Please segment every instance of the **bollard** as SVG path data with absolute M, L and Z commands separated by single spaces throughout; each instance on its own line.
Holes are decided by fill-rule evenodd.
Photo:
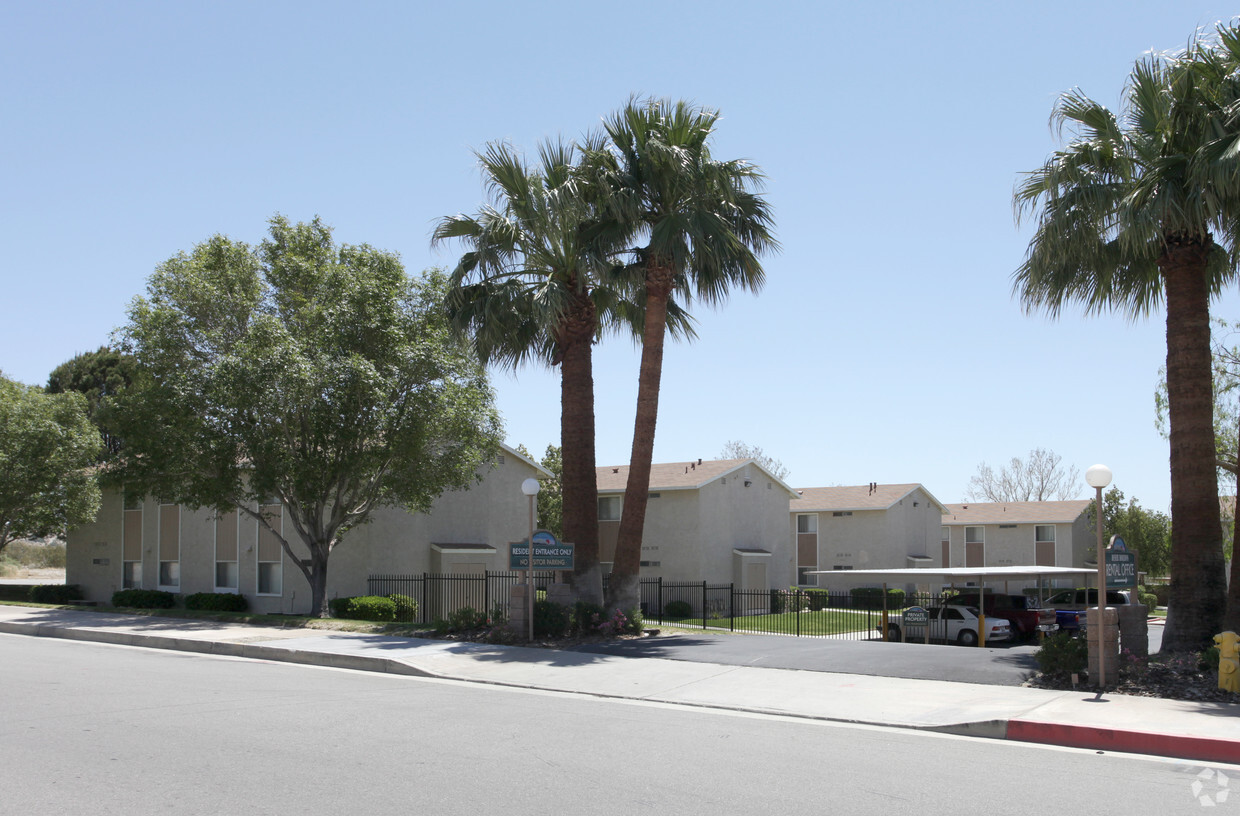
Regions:
M 1240 693 L 1240 636 L 1234 632 L 1228 631 L 1214 636 L 1214 640 L 1218 647 L 1220 656 L 1218 685 L 1219 689 Z

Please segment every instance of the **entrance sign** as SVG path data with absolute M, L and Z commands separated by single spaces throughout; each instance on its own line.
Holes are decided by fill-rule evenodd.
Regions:
M 574 545 L 570 543 L 560 543 L 550 531 L 540 530 L 533 533 L 533 569 L 570 570 L 574 568 Z M 510 562 L 509 569 L 514 570 L 530 569 L 528 541 L 510 543 Z

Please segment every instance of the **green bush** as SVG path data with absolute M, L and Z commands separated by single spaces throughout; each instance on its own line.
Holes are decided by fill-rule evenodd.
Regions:
M 139 589 L 124 589 L 113 593 L 111 604 L 115 607 L 143 609 L 166 609 L 175 607 L 175 594 L 166 591 Z
M 583 633 L 593 631 L 605 617 L 605 610 L 602 606 L 578 600 L 573 609 L 573 626 L 576 631 Z
M 864 609 L 879 610 L 883 609 L 883 591 L 881 587 L 863 587 L 850 589 L 850 598 L 853 609 Z M 887 589 L 887 609 L 903 609 L 906 605 L 906 592 L 901 589 Z
M 534 636 L 555 638 L 563 637 L 570 632 L 573 621 L 573 612 L 568 606 L 544 600 L 534 602 Z
M 1217 674 L 1219 670 L 1221 656 L 1219 646 L 1210 646 L 1199 654 L 1199 660 L 1202 667 L 1210 672 Z
M 681 600 L 673 600 L 665 604 L 663 612 L 665 617 L 673 619 L 681 619 L 691 617 L 693 613 L 692 606 L 688 602 Z M 772 589 L 772 594 L 776 591 Z
M 830 598 L 828 590 L 816 589 L 803 590 L 808 600 L 808 609 L 811 611 L 820 611 L 826 608 L 830 605 Z
M 76 585 L 53 584 L 31 585 L 29 592 L 29 598 L 31 602 L 45 604 L 66 604 L 72 601 L 82 600 L 84 596 L 80 588 Z
M 1157 606 L 1168 607 L 1171 588 L 1169 584 L 1152 584 L 1149 588 L 1157 598 Z
M 196 593 L 185 597 L 185 609 L 190 610 L 237 612 L 245 612 L 248 608 L 248 603 L 245 597 L 237 593 Z
M 416 621 L 418 609 L 418 604 L 416 600 L 409 596 L 401 594 L 391 594 L 386 597 L 394 603 L 396 608 L 396 621 L 410 623 Z
M 384 622 L 390 622 L 396 620 L 397 608 L 396 603 L 389 598 L 378 596 L 355 596 L 329 600 L 329 609 L 334 617 L 353 620 Z
M 470 631 L 486 627 L 488 622 L 486 613 L 471 607 L 467 606 L 458 609 L 451 613 L 447 621 L 450 631 Z
M 23 540 L 10 542 L 1 552 L 4 560 L 21 567 L 33 569 L 64 569 L 66 565 L 66 548 L 64 544 L 58 542 L 47 544 Z
M 792 587 L 788 590 L 771 589 L 771 614 L 778 614 L 786 612 L 793 612 L 805 610 L 809 604 L 808 596 L 796 587 Z
M 1036 653 L 1035 658 L 1042 673 L 1055 678 L 1066 679 L 1072 674 L 1085 671 L 1088 663 L 1088 644 L 1084 638 L 1074 637 L 1071 633 L 1061 632 L 1046 638 Z
M 1139 599 L 1139 603 L 1148 607 L 1152 611 L 1158 604 L 1157 595 L 1153 593 L 1139 593 L 1138 597 Z

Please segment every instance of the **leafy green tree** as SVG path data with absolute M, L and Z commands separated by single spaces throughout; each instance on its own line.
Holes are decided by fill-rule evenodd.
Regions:
M 1117 488 L 1112 487 L 1103 495 L 1103 527 L 1109 535 L 1119 535 L 1127 547 L 1137 552 L 1139 569 L 1152 576 L 1161 577 L 1167 575 L 1170 567 L 1171 521 L 1167 514 L 1142 508 L 1136 498 L 1126 499 L 1125 494 Z M 1091 500 L 1086 512 L 1089 529 L 1094 529 L 1095 522 L 1096 502 Z
M 550 531 L 559 539 L 563 540 L 563 507 L 562 490 L 563 472 L 560 448 L 549 444 L 540 464 L 553 474 L 553 479 L 542 479 L 540 491 L 537 497 L 537 523 L 540 528 Z M 534 461 L 532 453 L 522 444 L 518 444 L 516 450 Z
M 611 192 L 608 202 L 612 219 L 630 238 L 626 271 L 634 289 L 644 294 L 641 357 L 633 441 L 608 599 L 611 608 L 628 609 L 638 604 L 640 556 L 656 428 L 668 307 L 674 295 L 686 303 L 696 298 L 710 305 L 722 304 L 732 287 L 757 291 L 765 280 L 759 256 L 777 248 L 769 206 L 758 192 L 764 179 L 759 168 L 743 160 L 714 160 L 709 143 L 720 114 L 686 102 L 663 99 L 634 99 L 604 122 L 610 144 L 607 153 L 595 153 L 592 161 Z
M 93 521 L 99 508 L 100 493 L 93 467 L 102 446 L 99 433 L 87 417 L 86 399 L 78 393 L 46 394 L 39 389 L 15 382 L 0 375 L 0 491 L 0 553 L 13 539 L 65 534 L 69 528 Z
M 447 307 L 455 326 L 469 336 L 484 363 L 515 369 L 526 362 L 561 367 L 562 539 L 576 545 L 573 585 L 579 599 L 598 604 L 603 600 L 598 535 L 594 397 L 592 348 L 606 329 L 630 330 L 639 319 L 640 306 L 610 281 L 608 256 L 616 250 L 616 232 L 601 218 L 598 203 L 601 191 L 579 159 L 601 149 L 601 140 L 589 136 L 581 147 L 551 141 L 540 146 L 538 162 L 531 164 L 507 144 L 491 144 L 477 155 L 492 201 L 474 214 L 442 217 L 433 231 L 432 244 L 459 239 L 468 249 L 452 272 Z M 672 329 L 689 333 L 687 318 L 672 304 Z
M 1027 311 L 1042 310 L 1056 317 L 1066 302 L 1082 303 L 1088 313 L 1116 310 L 1135 316 L 1147 315 L 1165 297 L 1173 529 L 1171 614 L 1162 647 L 1169 650 L 1196 650 L 1208 641 L 1222 621 L 1225 598 L 1211 400 L 1209 305 L 1211 297 L 1236 278 L 1237 254 L 1234 225 L 1240 216 L 1240 185 L 1235 184 L 1234 125 L 1229 105 L 1240 97 L 1236 92 L 1237 30 L 1220 28 L 1218 39 L 1195 39 L 1182 54 L 1147 56 L 1135 64 L 1125 88 L 1121 117 L 1074 89 L 1062 95 L 1054 108 L 1053 121 L 1072 130 L 1072 141 L 1019 183 L 1014 196 L 1018 217 L 1036 216 L 1036 230 L 1024 262 L 1014 274 L 1014 289 Z
M 51 372 L 46 389 L 47 393 L 53 394 L 75 391 L 81 393 L 86 397 L 89 417 L 100 431 L 104 442 L 104 459 L 118 454 L 122 443 L 120 439 L 110 432 L 108 422 L 108 398 L 116 395 L 132 384 L 136 376 L 136 369 L 133 359 L 104 345 L 96 351 L 82 353 L 63 363 Z
M 278 215 L 270 220 L 270 235 L 257 248 L 219 235 L 162 263 L 148 281 L 146 296 L 134 299 L 120 337 L 143 371 L 142 382 L 116 396 L 115 422 L 125 443 L 114 474 L 129 489 L 197 508 L 237 509 L 274 534 L 311 586 L 310 612 L 329 615 L 326 593 L 329 555 L 379 505 L 424 512 L 443 490 L 468 487 L 497 452 L 500 428 L 487 378 L 472 351 L 457 341 L 441 308 L 448 282 L 439 272 L 411 281 L 396 256 L 365 245 L 335 245 L 330 229 L 319 220 L 294 225 Z M 258 508 L 274 499 L 283 504 L 300 547 L 278 532 Z

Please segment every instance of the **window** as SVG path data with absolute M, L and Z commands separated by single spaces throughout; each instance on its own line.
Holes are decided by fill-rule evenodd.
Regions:
M 965 527 L 965 539 L 966 543 L 984 543 L 984 528 L 979 526 L 973 526 L 971 527 Z
M 832 513 L 832 517 L 847 517 L 853 515 L 853 511 L 836 511 Z
M 216 518 L 216 533 L 215 556 L 215 591 L 226 590 L 235 592 L 239 589 L 238 528 L 238 515 L 235 510 Z
M 980 526 L 965 526 L 965 567 L 985 567 L 984 527 Z
M 600 496 L 598 500 L 599 515 L 599 521 L 616 521 L 620 520 L 622 501 L 622 496 Z
M 796 518 L 797 574 L 797 585 L 812 586 L 817 586 L 817 576 L 809 573 L 818 569 L 818 514 L 798 514 Z
M 261 595 L 282 595 L 282 549 L 279 536 L 282 536 L 282 509 L 280 504 L 261 505 L 260 512 L 271 528 L 266 525 L 258 525 L 257 563 L 257 592 Z
M 143 512 L 140 501 L 127 492 L 125 496 L 125 505 L 122 533 L 122 588 L 142 588 Z
M 1040 566 L 1056 566 L 1055 541 L 1055 525 L 1035 525 L 1035 565 Z
M 176 505 L 161 504 L 159 508 L 159 524 L 158 537 L 159 558 L 158 581 L 160 588 L 179 589 L 180 506 Z

